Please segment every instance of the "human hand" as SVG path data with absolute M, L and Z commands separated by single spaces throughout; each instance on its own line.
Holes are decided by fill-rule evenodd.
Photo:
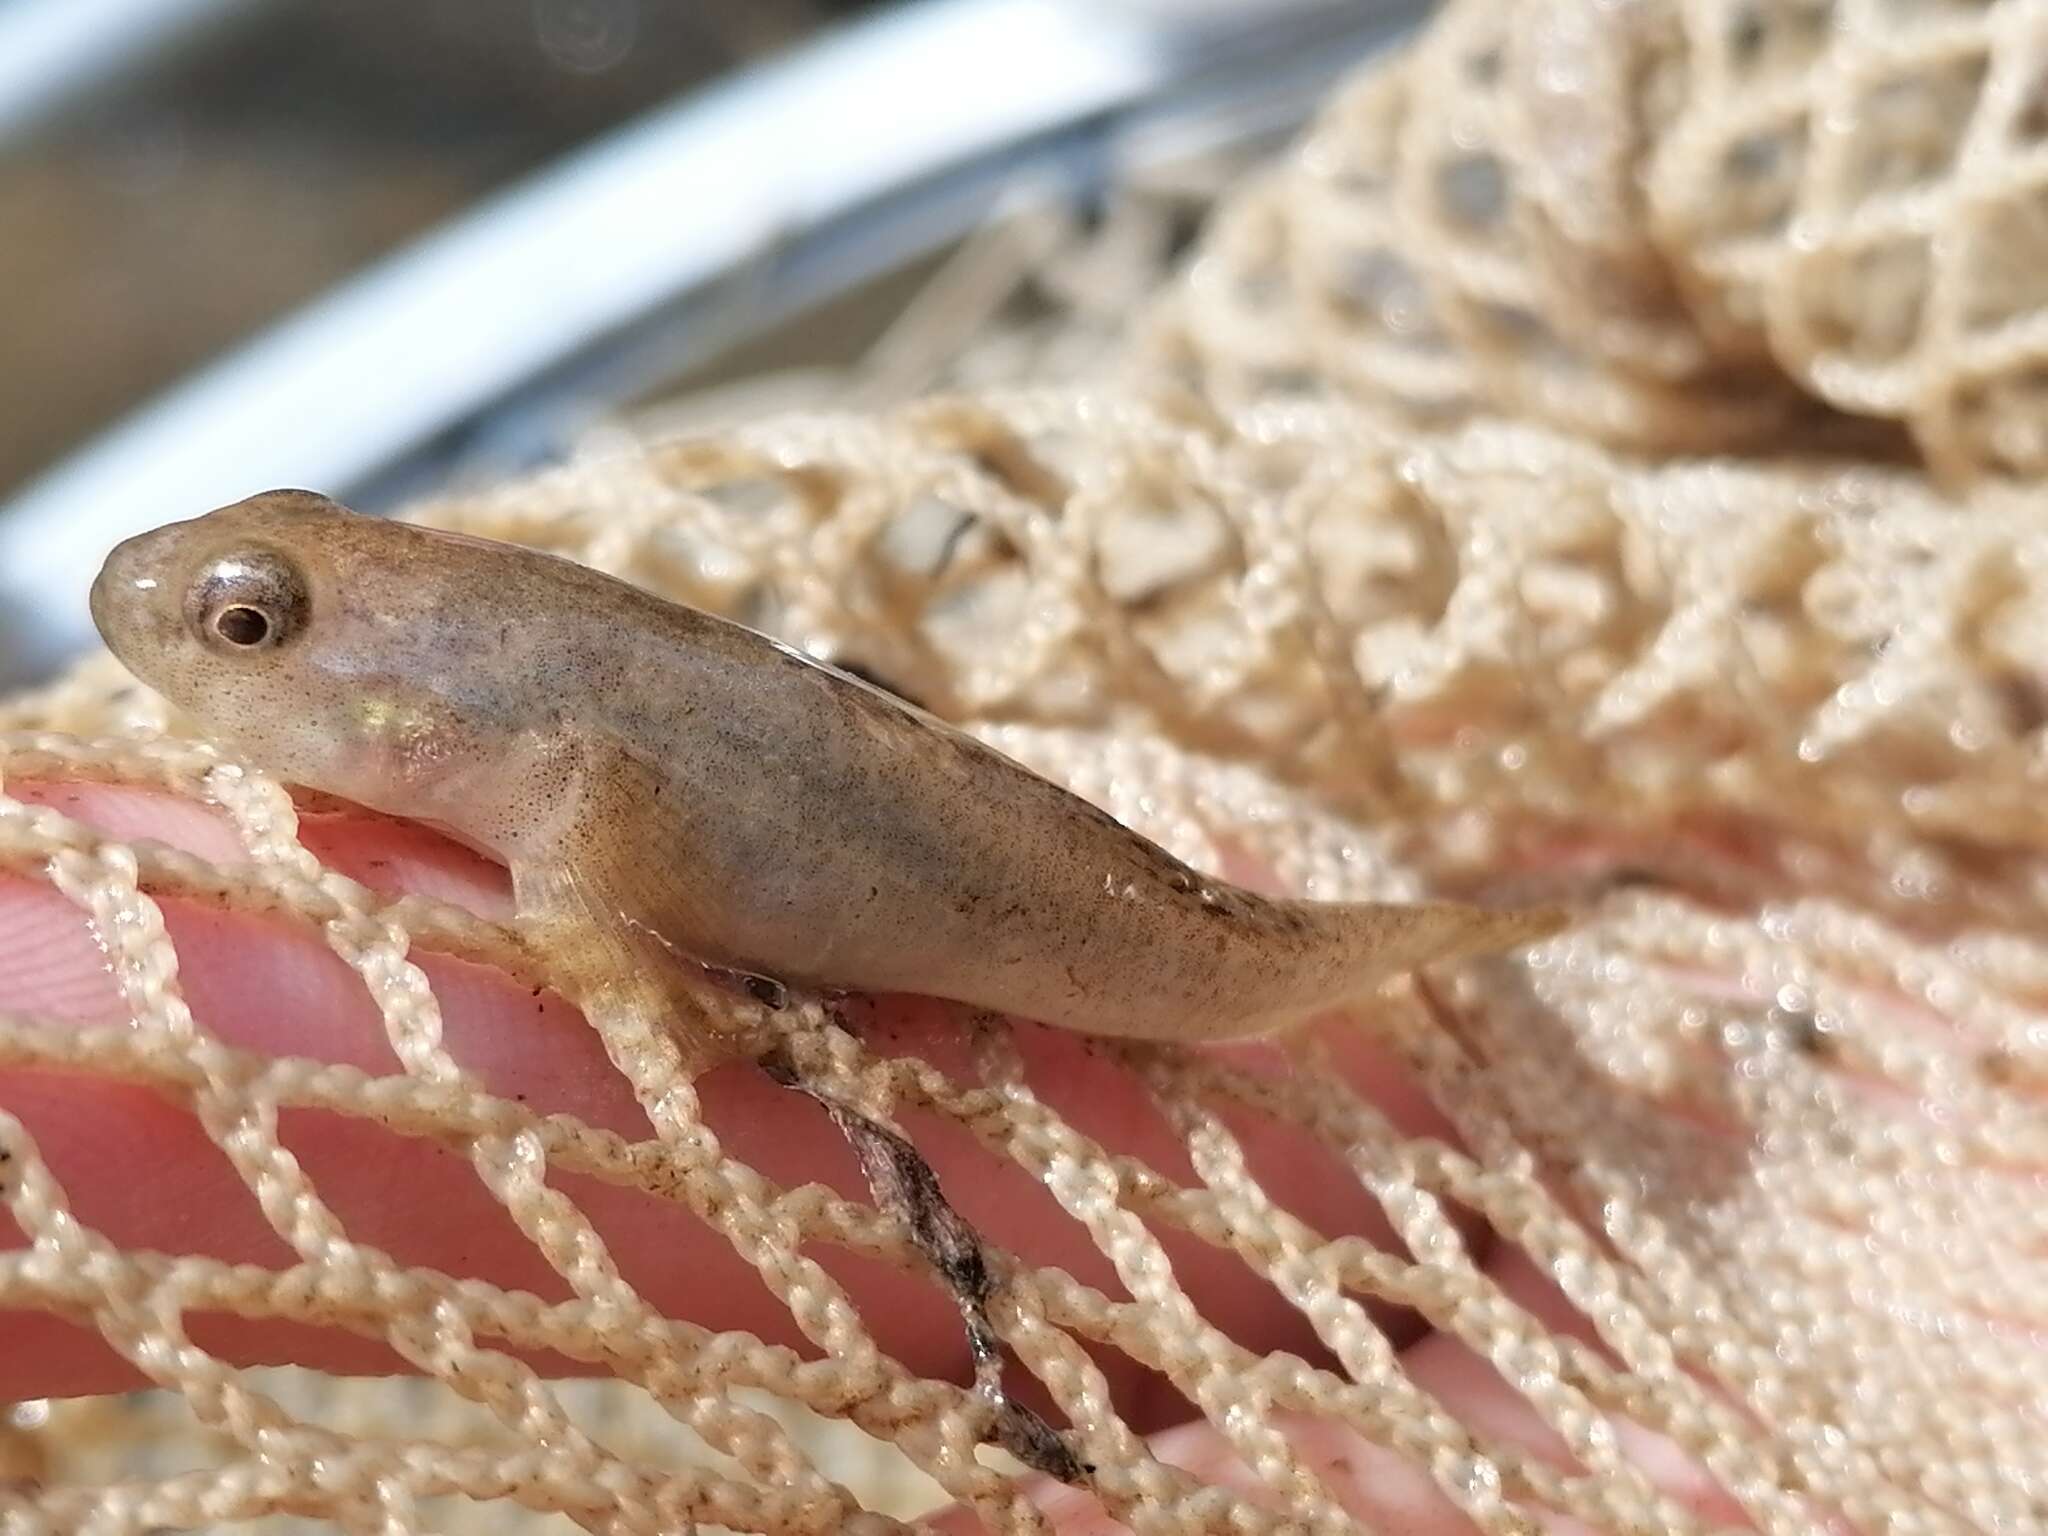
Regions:
M 83 1224 L 119 1247 L 282 1267 L 295 1259 L 231 1165 L 189 1112 L 147 1088 L 94 1075 L 0 1066 L 0 1109 L 23 1124 Z M 286 1108 L 279 1135 L 350 1236 L 412 1266 L 556 1299 L 565 1283 L 453 1147 L 396 1134 L 364 1118 Z M 158 902 L 180 957 L 180 982 L 198 1023 L 223 1043 L 266 1059 L 295 1056 L 383 1075 L 401 1071 L 360 979 L 308 931 L 166 897 Z M 440 1000 L 445 1048 L 488 1093 L 644 1142 L 649 1123 L 594 1034 L 568 1005 L 487 968 L 416 953 Z M 802 1348 L 792 1317 L 726 1242 L 677 1201 L 556 1169 L 548 1179 L 592 1219 L 625 1280 L 661 1314 Z M 900 1123 L 930 1160 L 950 1200 L 991 1245 L 1119 1296 L 1111 1264 L 1037 1181 L 940 1117 L 903 1110 Z M 0 878 L 0 999 L 56 1028 L 121 1021 L 124 1008 L 79 909 L 42 883 Z M 860 1202 L 867 1193 L 852 1155 L 817 1107 L 748 1066 L 728 1066 L 700 1083 L 706 1119 L 727 1152 L 785 1188 L 816 1182 Z M 1186 1186 L 1198 1185 L 1185 1148 L 1129 1072 L 1085 1040 L 1023 1025 L 1016 1034 L 1033 1088 L 1081 1132 Z M 326 864 L 376 890 L 430 896 L 494 918 L 507 912 L 506 879 L 497 867 L 421 829 L 348 812 L 306 816 L 301 838 Z M 1399 1249 L 1383 1213 L 1346 1166 L 1301 1131 L 1250 1114 L 1228 1116 L 1257 1179 L 1313 1230 Z M 1408 1312 L 1374 1308 L 1410 1378 L 1468 1426 L 1567 1466 L 1564 1444 L 1476 1354 Z M 1168 1226 L 1157 1231 L 1180 1284 L 1210 1322 L 1248 1349 L 1331 1363 L 1307 1319 L 1229 1252 Z M 885 1350 L 914 1374 L 965 1381 L 968 1371 L 958 1319 L 925 1277 L 837 1252 L 818 1252 Z M 1470 1528 L 1423 1469 L 1324 1421 L 1289 1426 L 1302 1456 L 1350 1507 L 1406 1530 Z M 143 1384 L 137 1370 L 89 1330 L 35 1311 L 0 1312 L 0 1399 L 110 1392 Z M 245 856 L 229 827 L 194 803 L 134 787 L 11 782 L 9 792 L 123 839 L 151 838 L 224 864 Z M 190 1320 L 194 1341 L 232 1364 L 294 1363 L 339 1374 L 381 1374 L 405 1365 L 384 1343 L 339 1329 L 214 1315 Z M 1161 1378 L 1111 1350 L 1098 1356 L 1120 1409 L 1163 1458 L 1203 1480 L 1251 1483 L 1224 1439 Z M 1455 1137 L 1400 1061 L 1360 1030 L 1340 1028 L 1329 1041 L 1346 1080 L 1407 1136 Z M 922 1056 L 962 1081 L 974 1076 L 954 1015 L 920 999 L 883 998 L 857 1022 L 869 1050 Z M 1552 1329 L 1590 1339 L 1590 1330 L 1523 1253 L 1466 1224 L 1496 1285 Z M 1633 1431 L 1625 1448 L 1658 1484 L 1714 1521 L 1739 1521 L 1741 1512 L 1705 1473 L 1659 1436 Z M 1103 1512 L 1087 1494 L 1046 1484 L 1038 1495 L 1063 1532 L 1105 1529 Z M 22 1246 L 26 1237 L 0 1215 L 0 1246 Z M 1235 1052 L 1250 1070 L 1272 1069 L 1269 1052 Z M 975 1528 L 957 1511 L 937 1521 L 948 1532 Z M 535 1357 L 544 1374 L 566 1362 Z

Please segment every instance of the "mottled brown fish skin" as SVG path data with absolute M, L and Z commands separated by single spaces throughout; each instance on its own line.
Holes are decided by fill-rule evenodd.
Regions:
M 1190 1043 L 1256 1036 L 1366 993 L 1386 977 L 1432 959 L 1516 945 L 1555 930 L 1555 913 L 1495 913 L 1447 904 L 1381 906 L 1273 901 L 1200 875 L 1090 805 L 932 717 L 750 630 L 663 600 L 582 566 L 528 550 L 360 516 L 307 492 L 274 492 L 129 540 L 114 551 L 93 590 L 94 617 L 112 650 L 214 736 L 286 779 L 446 828 L 510 864 L 521 914 L 581 954 L 585 974 L 674 965 L 674 954 L 803 986 L 926 993 L 1096 1034 Z

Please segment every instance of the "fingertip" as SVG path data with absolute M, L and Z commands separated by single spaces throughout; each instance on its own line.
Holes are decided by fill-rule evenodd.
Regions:
M 226 815 L 215 806 L 165 789 L 137 784 L 58 780 L 8 780 L 6 792 L 19 801 L 53 810 L 108 838 L 124 842 L 149 840 L 214 863 L 242 863 L 248 855 Z
M 298 839 L 326 868 L 390 897 L 410 895 L 454 905 L 489 921 L 505 921 L 512 913 L 510 877 L 504 866 L 423 825 L 352 809 L 301 810 Z

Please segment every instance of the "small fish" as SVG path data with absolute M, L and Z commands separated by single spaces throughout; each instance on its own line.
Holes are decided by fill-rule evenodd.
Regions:
M 1257 1037 L 1353 999 L 1423 962 L 1524 944 L 1562 926 L 1554 911 L 1497 912 L 1453 904 L 1326 904 L 1270 899 L 1203 876 L 1081 799 L 896 697 L 744 627 L 669 602 L 567 560 L 500 543 L 362 516 L 308 491 L 274 491 L 128 540 L 111 553 L 91 592 L 93 619 L 115 654 L 219 741 L 290 782 L 439 827 L 509 865 L 518 912 L 584 995 L 624 990 L 657 1007 L 690 962 L 776 983 L 839 991 L 924 993 L 1093 1035 L 1193 1044 Z

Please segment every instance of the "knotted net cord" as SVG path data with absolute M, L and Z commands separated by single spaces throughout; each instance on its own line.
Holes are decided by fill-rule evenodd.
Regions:
M 1448 1131 L 1406 1134 L 1332 1065 L 1328 1032 L 1289 1041 L 1282 1073 L 1147 1048 L 1113 1052 L 1186 1149 L 1187 1178 L 1096 1141 L 1031 1080 L 1009 1027 L 972 1027 L 965 1069 L 882 1052 L 807 1005 L 787 1025 L 805 1072 L 884 1124 L 940 1121 L 1039 1182 L 1108 1261 L 1113 1286 L 1005 1251 L 991 1321 L 1092 1470 L 1087 1491 L 1134 1532 L 1354 1530 L 1340 1466 L 1301 1425 L 1337 1426 L 1414 1467 L 1479 1531 L 1532 1532 L 1554 1514 L 1610 1531 L 2023 1531 L 2047 1528 L 2048 946 L 2041 941 L 2048 537 L 2038 511 L 2048 4 L 2040 0 L 1475 0 L 1342 89 L 1297 146 L 1222 199 L 1199 246 L 1093 377 L 786 416 L 623 446 L 413 516 L 562 553 L 870 670 L 1207 868 L 1240 856 L 1315 897 L 1568 892 L 1585 921 L 1529 953 L 1399 986 L 1357 1019 L 1425 1083 Z M 432 962 L 468 960 L 544 987 L 547 959 L 450 903 L 382 894 L 320 863 L 282 786 L 201 743 L 103 656 L 0 715 L 0 876 L 48 888 L 106 949 L 122 1013 L 84 1020 L 0 1014 L 0 1066 L 138 1083 L 193 1116 L 294 1258 L 274 1266 L 124 1249 L 72 1216 L 64 1185 L 0 1098 L 0 1195 L 23 1241 L 0 1252 L 0 1307 L 86 1325 L 153 1383 L 128 1444 L 197 1425 L 209 1450 L 190 1467 L 68 1475 L 49 1451 L 0 1500 L 9 1532 L 205 1530 L 287 1513 L 355 1533 L 497 1528 L 541 1512 L 602 1532 L 892 1530 L 915 1513 L 845 1476 L 792 1414 L 855 1425 L 996 1531 L 1048 1528 L 1012 1472 L 975 1449 L 986 1425 L 964 1386 L 916 1376 L 880 1347 L 825 1254 L 917 1267 L 894 1219 L 819 1185 L 781 1187 L 724 1147 L 661 1038 L 590 1020 L 646 1117 L 636 1138 L 491 1094 L 447 1042 Z M 353 1237 L 279 1133 L 279 1113 L 312 1108 L 457 1152 L 567 1288 L 566 1301 L 416 1267 Z M 186 998 L 164 901 L 253 915 L 316 939 L 359 975 L 400 1067 L 383 1075 L 224 1042 Z M 808 1352 L 662 1315 L 628 1281 L 558 1173 L 644 1190 L 694 1211 L 787 1307 Z M 190 1324 L 200 1314 L 294 1320 L 382 1340 L 430 1385 L 436 1412 L 358 1411 L 210 1353 Z M 1495 1370 L 1562 1449 L 1551 1455 L 1460 1415 L 1421 1383 L 1370 1303 L 1406 1306 Z M 14 789 L 68 780 L 147 787 L 213 808 L 240 850 L 218 861 L 112 836 Z M 1246 1155 L 1247 1120 L 1288 1126 L 1350 1171 L 1407 1252 L 1317 1230 Z M 1308 1321 L 1323 1356 L 1248 1350 L 1179 1283 L 1166 1236 L 1232 1253 Z M 1242 1459 L 1241 1485 L 1208 1484 L 1152 1456 L 1113 1400 L 1103 1350 L 1161 1375 Z M 1526 1254 L 1584 1323 L 1561 1328 L 1504 1287 L 1468 1215 Z M 1667 1437 L 1718 1487 L 1719 1501 L 1676 1498 L 1629 1456 L 1630 1427 Z M 622 1431 L 627 1403 L 705 1447 L 689 1459 Z M 527 1360 L 545 1352 L 602 1383 L 547 1381 Z

